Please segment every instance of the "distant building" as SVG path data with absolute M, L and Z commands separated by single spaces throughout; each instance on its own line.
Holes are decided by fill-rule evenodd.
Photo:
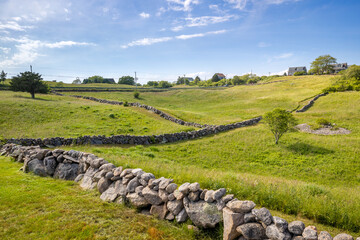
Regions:
M 190 82 L 194 81 L 194 78 L 190 77 L 184 77 L 185 82 L 187 80 Z
M 307 70 L 305 66 L 301 66 L 303 67 L 289 67 L 288 72 L 288 76 L 293 76 L 295 72 L 303 72 L 307 73 Z
M 224 74 L 220 73 L 214 73 L 218 76 L 219 80 L 225 79 L 226 77 Z
M 333 66 L 333 72 L 331 73 L 338 73 L 343 70 L 346 70 L 348 67 L 347 63 L 338 63 L 334 64 L 330 64 Z

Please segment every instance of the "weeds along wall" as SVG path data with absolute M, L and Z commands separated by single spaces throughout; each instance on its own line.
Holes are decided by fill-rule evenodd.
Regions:
M 92 154 L 72 150 L 66 151 L 59 149 L 43 149 L 38 146 L 23 146 L 12 144 L 6 144 L 0 148 L 0 155 L 10 156 L 15 160 L 24 164 L 21 169 L 25 172 L 30 172 L 43 177 L 50 177 L 78 182 L 84 190 L 97 189 L 102 200 L 116 204 L 130 204 L 135 207 L 142 209 L 161 219 L 181 223 L 189 219 L 196 228 L 206 229 L 213 228 L 223 225 L 223 240 L 245 239 L 249 240 L 262 239 L 285 240 L 332 240 L 332 236 L 326 231 L 319 232 L 315 226 L 306 227 L 302 221 L 294 221 L 290 223 L 283 219 L 272 215 L 268 209 L 264 208 L 256 209 L 255 203 L 247 200 L 243 201 L 235 198 L 233 194 L 226 194 L 226 188 L 214 190 L 202 189 L 198 183 L 184 183 L 179 186 L 170 179 L 162 177 L 157 178 L 151 173 L 147 173 L 140 169 L 131 169 L 117 166 Z M 335 236 L 333 240 L 354 240 L 352 236 L 343 233 Z

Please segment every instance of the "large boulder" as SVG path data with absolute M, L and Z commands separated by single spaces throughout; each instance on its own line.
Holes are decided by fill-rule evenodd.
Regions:
M 149 185 L 142 190 L 142 194 L 148 202 L 152 205 L 160 205 L 162 202 L 162 200 L 158 194 L 158 192 L 154 190 L 150 189 Z
M 269 210 L 265 208 L 260 208 L 262 209 L 253 209 L 252 212 L 256 217 L 256 219 L 260 221 L 266 225 L 268 226 L 269 225 L 273 222 L 273 218 Z
M 100 193 L 102 193 L 106 191 L 112 182 L 111 180 L 107 179 L 104 177 L 100 179 L 97 184 L 97 188 Z
M 332 239 L 335 240 L 354 240 L 352 236 L 348 234 L 342 233 L 337 235 Z
M 318 236 L 318 240 L 333 240 L 332 236 L 326 231 L 321 231 L 319 235 Z
M 150 211 L 151 214 L 159 218 L 160 219 L 165 219 L 166 215 L 167 215 L 168 211 L 166 204 L 161 204 L 163 205 L 152 205 Z
M 281 231 L 284 230 L 280 228 L 280 229 L 274 224 L 272 224 L 266 227 L 266 235 L 269 239 L 274 240 L 291 240 L 291 235 L 287 230 Z
M 230 209 L 226 207 L 222 210 L 223 212 L 223 224 L 224 222 L 223 239 L 226 240 L 232 240 L 241 235 L 240 234 L 237 230 L 236 232 L 237 225 L 238 226 L 244 223 L 244 214 L 240 213 L 236 213 L 230 210 Z
M 254 202 L 250 201 L 242 201 L 235 199 L 230 201 L 229 201 L 226 206 L 233 211 L 239 213 L 246 213 L 251 212 L 251 211 L 256 205 Z
M 51 176 L 55 173 L 56 165 L 57 167 L 57 162 L 55 158 L 56 157 L 50 156 L 46 157 L 45 157 L 43 161 L 46 173 Z
M 78 169 L 79 164 L 75 163 L 59 163 L 56 169 L 54 174 L 54 178 L 57 178 L 67 180 L 73 180 L 77 177 Z
M 263 226 L 261 224 L 257 223 L 249 223 L 238 226 L 236 229 L 245 239 L 250 240 L 256 240 L 265 239 L 265 230 Z
M 27 171 L 32 172 L 37 175 L 44 177 L 48 176 L 47 175 L 45 168 L 43 164 L 43 162 L 38 159 L 34 159 L 27 162 Z
M 168 201 L 167 203 L 167 207 L 169 211 L 175 215 L 178 215 L 183 208 L 183 201 L 181 200 L 176 200 L 172 201 Z
M 103 201 L 113 202 L 118 196 L 118 195 L 115 191 L 115 183 L 112 183 L 107 189 L 107 190 L 102 193 L 100 197 Z
M 317 230 L 315 226 L 309 226 L 305 228 L 302 234 L 302 235 L 305 239 L 306 240 L 317 240 Z
M 126 195 L 126 197 L 132 205 L 138 208 L 141 208 L 146 207 L 150 205 L 145 198 L 141 196 L 137 193 L 130 193 Z
M 192 202 L 186 197 L 183 199 L 183 203 L 188 216 L 196 226 L 204 228 L 214 228 L 222 219 L 222 212 L 218 210 L 215 203 L 208 203 L 202 200 L 197 202 Z
M 295 235 L 302 235 L 303 232 L 305 228 L 305 224 L 301 221 L 294 221 L 288 224 L 288 228 L 289 232 L 294 234 Z

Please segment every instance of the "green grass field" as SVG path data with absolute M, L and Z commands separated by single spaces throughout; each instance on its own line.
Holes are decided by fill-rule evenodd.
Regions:
M 30 94 L 26 93 L 16 93 L 8 91 L 0 91 L 0 136 L 4 138 L 13 138 L 30 137 L 34 138 L 57 137 L 75 137 L 87 135 L 106 135 L 106 136 L 123 134 L 140 135 L 158 134 L 191 130 L 195 128 L 186 127 L 173 123 L 162 118 L 157 115 L 140 108 L 134 108 L 108 105 L 80 99 L 50 95 L 37 94 L 35 99 L 31 99 Z
M 317 94 L 324 88 L 330 85 L 332 76 L 299 76 L 297 77 L 280 77 L 275 80 L 285 80 L 287 81 L 277 83 L 261 85 L 251 85 L 239 86 L 228 88 L 204 89 L 184 89 L 161 92 L 148 92 L 140 94 L 140 99 L 135 99 L 132 92 L 104 92 L 88 93 L 90 92 L 64 93 L 70 95 L 76 95 L 91 96 L 99 98 L 112 100 L 144 103 L 160 109 L 186 121 L 196 122 L 204 124 L 225 124 L 244 120 L 261 115 L 265 112 L 277 107 L 285 108 L 290 110 L 297 107 L 299 101 Z
M 279 145 L 275 145 L 273 137 L 265 125 L 261 123 L 255 126 L 237 129 L 200 139 L 169 144 L 146 146 L 74 146 L 65 148 L 93 153 L 119 165 L 127 167 L 139 167 L 156 175 L 174 178 L 177 183 L 198 181 L 203 188 L 214 188 L 225 187 L 240 199 L 254 200 L 258 206 L 264 206 L 272 210 L 273 214 L 289 220 L 300 219 L 310 224 L 315 224 L 319 230 L 327 230 L 334 235 L 340 232 L 347 232 L 355 236 L 360 236 L 360 127 L 358 123 L 360 116 L 360 92 L 341 92 L 319 98 L 307 112 L 294 114 L 300 123 L 315 124 L 317 119 L 325 118 L 340 127 L 344 127 L 352 131 L 351 135 L 322 136 L 299 132 L 289 132 L 280 139 Z M 260 115 L 276 107 L 280 107 L 290 110 L 298 106 L 299 101 L 315 95 L 332 82 L 331 76 L 280 77 L 284 82 L 253 86 L 240 86 L 218 90 L 200 89 L 176 90 L 158 93 L 141 93 L 139 101 L 158 108 L 185 120 L 211 124 L 223 124 L 238 121 Z M 109 108 L 114 113 L 121 110 L 123 115 L 127 114 L 123 121 L 135 126 L 137 116 L 149 118 L 148 134 L 158 131 L 169 132 L 181 131 L 183 127 L 164 120 L 155 115 L 137 108 L 129 108 L 119 107 L 66 97 L 38 95 L 43 99 L 49 99 L 54 101 L 32 100 L 18 93 L 0 92 L 1 129 L 1 135 L 12 137 L 23 132 L 31 136 L 51 134 L 51 128 L 44 123 L 37 121 L 36 114 L 26 112 L 26 109 L 45 109 L 41 114 L 52 113 L 54 119 L 45 123 L 63 129 L 65 134 L 73 134 L 74 130 L 65 130 L 66 120 L 55 121 L 61 116 L 71 118 L 68 122 L 93 118 L 93 121 L 84 121 L 78 131 L 84 135 L 91 135 L 91 131 L 111 134 L 114 130 L 111 124 L 99 126 L 102 117 L 109 119 Z M 134 102 L 133 93 L 74 93 L 104 99 Z M 134 134 L 142 134 L 143 122 L 141 127 L 134 129 Z M 26 120 L 19 117 L 29 114 L 35 121 Z M 26 123 L 22 129 L 17 131 L 21 119 Z M 61 115 L 66 108 L 75 113 Z M 24 109 L 20 104 L 29 104 L 29 108 Z M 15 109 L 18 114 L 9 114 L 11 109 Z M 99 109 L 99 119 L 94 111 Z
M 205 235 L 196 233 L 187 229 L 186 224 L 174 224 L 138 213 L 133 209 L 117 204 L 110 204 L 102 201 L 96 191 L 85 191 L 72 181 L 65 181 L 39 177 L 31 174 L 26 174 L 18 170 L 22 165 L 18 163 L 10 162 L 9 158 L 0 157 L 0 239 L 106 239 L 193 239 L 211 239 Z

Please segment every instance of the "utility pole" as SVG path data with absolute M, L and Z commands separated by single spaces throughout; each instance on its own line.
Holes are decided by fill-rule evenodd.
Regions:
M 136 70 L 135 72 L 135 76 L 134 81 L 135 79 L 136 90 L 137 88 L 137 79 L 138 81 L 136 74 Z
M 30 70 L 32 73 L 32 65 L 30 65 Z

